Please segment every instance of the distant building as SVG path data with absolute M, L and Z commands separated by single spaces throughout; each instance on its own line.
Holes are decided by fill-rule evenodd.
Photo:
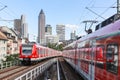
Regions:
M 56 25 L 56 28 L 57 36 L 59 36 L 59 41 L 61 41 L 65 40 L 65 25 Z
M 0 30 L 0 64 L 2 60 L 5 60 L 5 56 L 7 55 L 7 38 Z
M 18 48 L 19 46 L 17 41 L 18 39 L 17 32 L 16 34 L 15 30 L 12 29 L 7 27 L 8 26 L 1 26 L 0 29 L 3 34 L 4 32 L 4 34 L 7 38 L 7 55 L 14 54 L 18 54 L 19 50 Z
M 52 29 L 51 25 L 47 24 L 45 28 L 45 34 L 48 35 L 52 35 Z
M 46 38 L 45 42 L 47 46 L 48 43 L 58 43 L 59 41 L 59 37 L 54 35 L 45 35 L 45 40 Z
M 26 16 L 25 15 L 21 15 L 21 24 L 27 23 L 26 22 Z
M 41 10 L 38 17 L 38 43 L 43 44 L 45 43 L 45 15 L 42 9 Z
M 25 15 L 21 15 L 21 22 L 22 34 L 22 38 L 28 38 L 28 24 L 27 24 L 25 19 L 26 19 Z
M 20 37 L 22 36 L 22 32 L 21 23 L 21 19 L 15 19 L 14 22 L 14 28 L 17 32 L 19 38 Z
M 76 31 L 72 31 L 70 35 L 71 39 L 72 40 L 76 40 Z
M 22 34 L 23 38 L 28 38 L 28 24 L 26 23 L 25 22 L 22 26 Z
M 21 15 L 21 19 L 15 19 L 14 22 L 14 28 L 17 32 L 18 37 L 21 38 L 28 38 L 28 25 L 25 20 L 26 20 L 26 19 L 25 15 Z

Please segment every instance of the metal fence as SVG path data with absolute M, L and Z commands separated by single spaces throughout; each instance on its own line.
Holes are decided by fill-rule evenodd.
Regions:
M 6 62 L 0 63 L 0 70 L 8 67 L 15 66 L 19 64 L 19 61 L 8 61 L 10 62 Z

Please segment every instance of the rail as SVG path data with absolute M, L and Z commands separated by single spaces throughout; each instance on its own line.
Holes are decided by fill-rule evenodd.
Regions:
M 48 68 L 54 63 L 56 62 L 56 59 L 53 59 L 35 68 L 20 76 L 14 79 L 15 80 L 34 80 L 36 78 Z
M 60 76 L 59 67 L 59 61 L 57 59 L 57 80 L 60 80 Z
M 8 67 L 15 66 L 19 64 L 19 61 L 8 61 L 10 62 L 6 62 L 0 63 L 0 70 Z

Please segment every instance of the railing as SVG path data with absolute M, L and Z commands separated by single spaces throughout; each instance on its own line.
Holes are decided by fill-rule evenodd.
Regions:
M 56 59 L 53 59 L 35 68 L 20 76 L 13 80 L 32 80 L 36 79 L 39 75 L 49 68 L 52 64 L 56 62 Z
M 19 64 L 19 61 L 8 61 L 10 62 L 6 62 L 0 63 L 0 70 L 8 67 L 15 66 Z

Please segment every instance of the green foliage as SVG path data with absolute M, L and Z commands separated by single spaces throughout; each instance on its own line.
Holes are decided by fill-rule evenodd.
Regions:
M 47 47 L 57 50 L 62 51 L 63 49 L 63 44 L 59 44 L 59 45 L 56 43 L 51 43 L 53 44 L 49 43 L 48 43 Z
M 20 55 L 17 54 L 11 54 L 11 55 L 4 57 L 6 58 L 6 62 L 9 61 L 14 61 L 18 60 L 18 56 Z

